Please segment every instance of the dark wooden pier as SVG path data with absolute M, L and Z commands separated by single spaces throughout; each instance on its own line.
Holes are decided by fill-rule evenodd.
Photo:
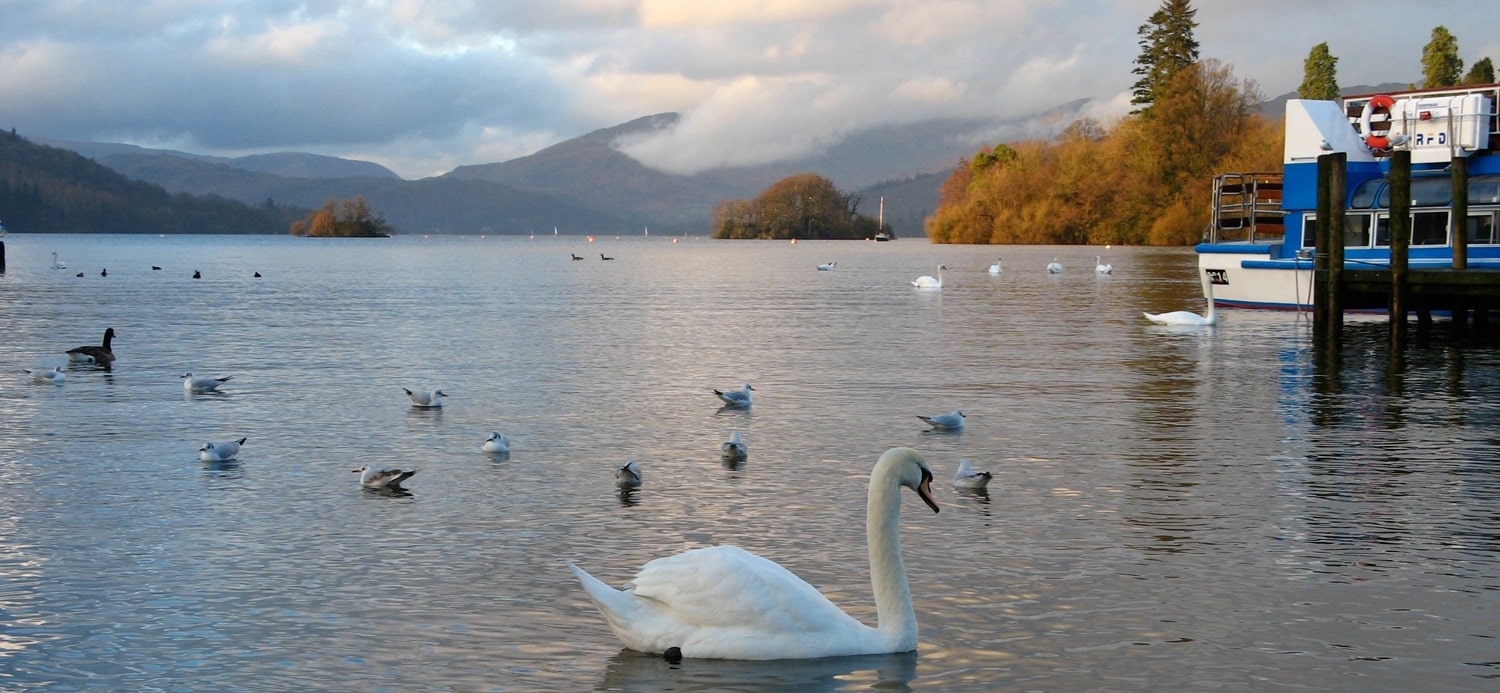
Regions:
M 1319 156 L 1314 276 L 1314 339 L 1335 345 L 1339 344 L 1345 310 L 1387 309 L 1393 350 L 1406 346 L 1409 314 L 1416 314 L 1419 332 L 1430 330 L 1433 312 L 1452 312 L 1454 335 L 1466 334 L 1471 324 L 1481 332 L 1488 327 L 1490 310 L 1500 310 L 1500 269 L 1468 268 L 1465 224 L 1468 213 L 1468 183 L 1467 160 L 1455 156 L 1451 168 L 1453 194 L 1449 228 L 1453 244 L 1453 261 L 1451 267 L 1412 269 L 1407 265 L 1410 238 L 1411 162 L 1410 151 L 1398 151 L 1392 154 L 1389 178 L 1391 193 L 1390 216 L 1391 250 L 1389 268 L 1345 267 L 1343 242 L 1346 154 L 1336 153 Z

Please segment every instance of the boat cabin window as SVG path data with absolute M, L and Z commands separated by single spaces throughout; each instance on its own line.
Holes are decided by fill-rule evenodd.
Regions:
M 1411 179 L 1411 207 L 1448 206 L 1451 202 L 1452 190 L 1450 177 L 1426 177 Z M 1391 201 L 1391 188 L 1387 185 L 1381 189 L 1378 202 L 1379 207 L 1389 208 Z
M 1357 187 L 1349 203 L 1349 209 L 1367 209 L 1375 206 L 1380 192 L 1386 181 L 1383 177 L 1367 180 Z
M 1410 246 L 1441 246 L 1447 244 L 1447 224 L 1448 214 L 1446 210 L 1417 211 L 1411 215 L 1411 229 Z M 1376 224 L 1375 245 L 1378 247 L 1389 246 L 1391 236 L 1389 215 L 1381 213 Z
M 1495 214 L 1491 213 L 1472 215 L 1468 217 L 1466 225 L 1468 244 L 1495 244 L 1500 242 L 1496 235 Z
M 1447 206 L 1451 204 L 1451 178 L 1446 176 L 1432 177 L 1412 178 L 1412 207 Z M 1360 184 L 1351 198 L 1349 205 L 1350 209 L 1365 209 L 1373 207 L 1389 208 L 1391 194 L 1387 179 L 1379 178 L 1366 181 Z M 1469 183 L 1469 204 L 1500 204 L 1500 175 L 1486 174 L 1471 177 Z
M 1372 214 L 1345 214 L 1344 221 L 1344 244 L 1345 248 L 1356 247 L 1369 247 L 1371 242 Z M 1315 215 L 1305 215 L 1303 223 L 1302 247 L 1311 248 L 1315 247 L 1316 221 Z

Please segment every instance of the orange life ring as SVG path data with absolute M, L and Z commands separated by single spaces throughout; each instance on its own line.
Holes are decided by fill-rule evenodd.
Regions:
M 1390 96 L 1381 94 L 1371 97 L 1364 106 L 1360 118 L 1360 126 L 1366 145 L 1374 150 L 1385 150 L 1390 148 L 1390 139 L 1384 134 L 1373 134 L 1371 130 L 1372 115 L 1381 114 L 1385 115 L 1387 124 L 1391 114 L 1390 110 L 1395 104 L 1395 100 Z M 1389 125 L 1387 125 L 1385 132 L 1389 132 Z

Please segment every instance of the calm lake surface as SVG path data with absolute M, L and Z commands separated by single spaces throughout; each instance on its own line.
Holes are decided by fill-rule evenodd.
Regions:
M 1444 338 L 1413 346 L 1404 365 L 1390 367 L 1382 320 L 1351 318 L 1339 359 L 1314 359 L 1308 319 L 1297 314 L 1225 310 L 1216 329 L 1156 328 L 1139 313 L 1203 308 L 1190 249 L 936 246 L 924 242 L 731 242 L 692 238 L 452 237 L 340 240 L 252 237 L 48 236 L 10 234 L 0 302 L 0 690 L 672 691 L 1474 690 L 1500 684 L 1500 348 Z M 623 650 L 564 565 L 570 560 L 617 586 L 650 558 L 728 542 L 781 562 L 866 623 L 874 623 L 863 524 L 867 475 L 878 455 L 898 444 L 917 448 L 935 470 L 938 515 L 904 492 L 902 540 L 922 634 L 916 654 L 797 662 L 667 662 Z M 116 328 L 114 369 L 70 366 L 64 385 L 33 384 L 21 369 L 66 365 L 65 349 L 98 342 L 105 327 Z M 364 491 L 350 470 L 367 463 L 419 468 L 403 497 Z M 948 482 L 960 458 L 996 475 L 986 494 L 954 490 Z M 249 437 L 236 464 L 198 462 L 201 443 Z M 234 375 L 221 395 L 184 395 L 180 374 Z M 722 410 L 710 389 L 755 385 L 752 410 Z M 440 411 L 413 410 L 401 388 L 441 388 L 451 397 Z M 927 434 L 916 414 L 966 413 L 963 433 Z M 643 467 L 644 487 L 622 496 L 611 471 L 630 457 Z M 720 463 L 719 444 L 741 430 L 750 458 L 735 470 Z M 492 429 L 511 436 L 513 453 L 497 460 L 478 450 Z M 942 292 L 915 291 L 908 281 L 946 265 Z M 1092 272 L 1096 252 L 1116 268 L 1106 277 Z M 1055 255 L 1068 269 L 1054 277 L 1042 269 Z

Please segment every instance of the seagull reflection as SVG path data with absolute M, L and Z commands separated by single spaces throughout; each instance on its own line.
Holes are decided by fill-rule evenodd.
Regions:
M 203 462 L 202 466 L 205 472 L 211 473 L 211 475 L 223 478 L 238 478 L 243 476 L 240 462 L 237 458 L 228 460 L 209 462 Z
M 916 678 L 917 652 L 891 654 L 794 660 L 752 661 L 734 660 L 686 659 L 676 663 L 669 662 L 661 656 L 623 649 L 609 660 L 605 678 L 598 688 L 618 691 L 775 690 L 806 692 L 826 692 L 852 690 L 909 691 L 911 682 Z
M 639 500 L 635 497 L 639 490 L 636 488 L 629 488 L 621 487 L 618 492 L 619 503 L 623 507 L 633 507 L 639 504 Z
M 980 514 L 987 517 L 990 516 L 990 499 L 987 488 L 956 488 L 955 493 L 960 496 L 971 500 L 978 506 Z

